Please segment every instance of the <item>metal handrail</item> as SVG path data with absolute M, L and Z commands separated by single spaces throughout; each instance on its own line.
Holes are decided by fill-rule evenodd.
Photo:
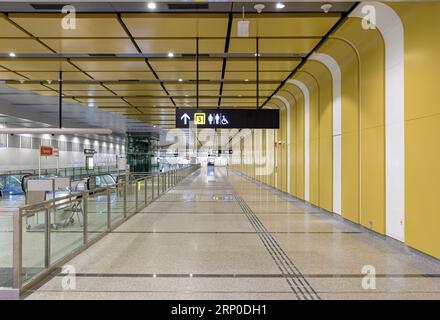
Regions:
M 20 292 L 26 291 L 43 279 L 55 269 L 59 267 L 100 239 L 145 207 L 190 174 L 200 168 L 199 164 L 161 172 L 153 173 L 131 181 L 122 181 L 113 185 L 75 193 L 19 208 L 18 214 L 14 215 L 13 238 L 13 287 Z M 68 207 L 80 203 L 83 223 L 79 225 L 82 229 L 82 244 L 53 261 L 51 243 L 53 225 L 51 221 L 51 212 L 55 213 L 58 208 Z M 24 279 L 23 252 L 24 240 L 23 236 L 28 230 L 23 230 L 23 220 L 37 214 L 44 214 L 45 219 L 41 231 L 45 233 L 41 241 L 44 241 L 44 266 L 42 270 L 31 275 L 28 279 Z M 98 230 L 99 234 L 93 239 L 89 239 L 89 214 L 94 212 L 89 210 L 89 200 L 94 196 L 106 196 L 106 210 L 106 224 L 102 231 Z M 112 216 L 112 202 L 111 193 L 117 193 L 116 201 L 124 202 L 122 216 L 117 215 L 115 223 Z M 128 213 L 128 198 L 134 196 L 135 206 Z M 139 184 L 144 181 L 144 196 L 139 195 Z M 151 179 L 151 200 L 148 199 L 148 183 Z M 136 186 L 133 193 L 128 190 L 128 186 Z M 157 190 L 154 186 L 157 178 Z M 66 243 L 67 248 L 72 244 Z

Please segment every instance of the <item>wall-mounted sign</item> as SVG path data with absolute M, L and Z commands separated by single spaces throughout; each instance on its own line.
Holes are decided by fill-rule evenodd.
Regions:
M 199 128 L 246 128 L 255 129 L 260 128 L 275 129 L 279 129 L 279 110 L 274 109 L 268 110 L 246 109 L 176 109 L 176 128 L 188 128 L 191 121 Z
M 53 156 L 54 150 L 54 148 L 50 146 L 40 146 L 40 156 Z
M 84 149 L 83 151 L 85 155 L 94 155 L 96 153 L 95 149 Z

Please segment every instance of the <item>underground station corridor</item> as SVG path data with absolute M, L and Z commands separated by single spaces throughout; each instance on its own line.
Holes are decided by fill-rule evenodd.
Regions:
M 139 1 L 0 1 L 0 300 L 19 300 L 18 304 L 38 300 L 141 300 L 167 318 L 254 317 L 278 318 L 299 300 L 370 300 L 440 300 L 440 240 L 439 169 L 440 103 L 437 87 L 440 45 L 440 2 L 434 1 Z

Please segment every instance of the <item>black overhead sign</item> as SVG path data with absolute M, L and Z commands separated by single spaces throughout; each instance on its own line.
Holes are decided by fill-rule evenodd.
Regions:
M 255 129 L 260 128 L 275 129 L 279 129 L 279 110 L 273 109 L 269 110 L 245 109 L 176 109 L 176 128 L 188 128 L 191 121 L 199 128 L 246 128 Z

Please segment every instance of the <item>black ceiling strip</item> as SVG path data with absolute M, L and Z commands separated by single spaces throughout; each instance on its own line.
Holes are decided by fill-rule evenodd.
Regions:
M 272 97 L 278 93 L 280 89 L 284 86 L 289 79 L 293 77 L 302 66 L 308 61 L 309 57 L 319 49 L 335 31 L 337 31 L 339 28 L 346 20 L 349 15 L 357 6 L 361 2 L 355 2 L 347 12 L 342 13 L 338 20 L 329 30 L 324 36 L 310 52 L 303 58 L 301 62 L 280 84 L 277 88 L 263 103 L 259 108 L 260 109 L 264 107 L 268 103 Z
M 134 38 L 122 19 L 121 13 L 118 13 L 117 16 L 118 21 L 125 32 L 130 39 L 132 43 L 135 47 L 138 52 L 142 54 L 143 53 L 141 49 L 136 42 Z M 174 106 L 177 106 L 175 102 L 164 85 L 162 80 L 159 77 L 151 65 L 148 60 L 148 58 L 145 58 L 145 62 L 150 70 L 153 74 L 156 79 L 160 81 L 160 85 L 164 91 L 168 96 Z
M 229 52 L 229 48 L 231 36 L 232 27 L 233 15 L 233 3 L 231 3 L 231 10 L 228 16 L 228 24 L 224 52 L 225 54 Z M 222 71 L 221 75 L 221 79 L 224 79 L 225 75 L 226 69 L 227 58 L 223 58 Z M 222 96 L 223 88 L 223 82 L 221 82 L 220 85 L 219 93 L 218 108 L 220 108 Z

